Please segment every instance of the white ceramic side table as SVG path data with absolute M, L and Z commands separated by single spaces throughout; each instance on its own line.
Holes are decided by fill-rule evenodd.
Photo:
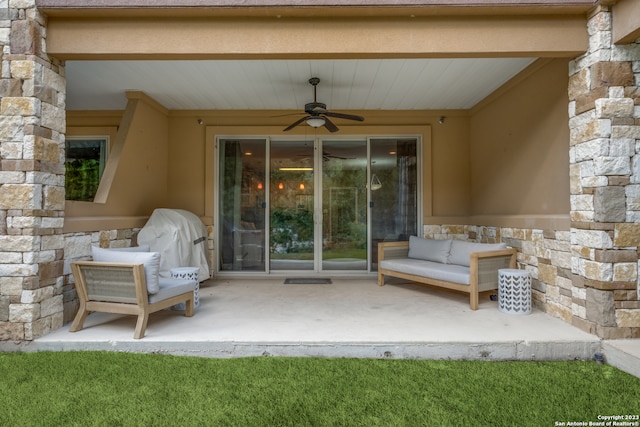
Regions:
M 170 277 L 172 278 L 194 280 L 196 281 L 196 287 L 194 293 L 194 304 L 195 308 L 199 307 L 199 267 L 179 267 L 170 269 Z M 182 310 L 186 309 L 185 303 L 181 303 L 171 308 L 178 310 Z
M 531 313 L 531 277 L 528 271 L 516 269 L 498 269 L 498 305 L 501 312 L 510 314 L 525 315 Z

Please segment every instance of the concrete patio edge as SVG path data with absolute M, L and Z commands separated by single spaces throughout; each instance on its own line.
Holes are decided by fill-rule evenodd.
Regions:
M 601 341 L 595 338 L 590 341 L 529 342 L 525 341 L 495 342 L 391 342 L 385 343 L 363 342 L 215 342 L 120 341 L 100 342 L 46 342 L 0 343 L 0 351 L 115 351 L 220 358 L 271 356 L 300 357 L 363 358 L 454 360 L 529 361 L 592 360 L 595 354 L 602 351 Z
M 628 340 L 611 340 L 603 341 L 603 351 L 606 363 L 637 377 L 640 378 L 640 340 L 634 339 L 630 339 Z

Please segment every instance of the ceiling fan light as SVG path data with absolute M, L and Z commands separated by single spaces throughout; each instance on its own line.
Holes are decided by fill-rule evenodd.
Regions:
M 321 117 L 311 117 L 306 120 L 306 123 L 310 126 L 314 128 L 317 128 L 322 126 L 325 125 L 325 119 Z

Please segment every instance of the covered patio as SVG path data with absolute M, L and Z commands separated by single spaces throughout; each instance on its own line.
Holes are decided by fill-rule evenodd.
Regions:
M 140 340 L 133 340 L 135 317 L 96 313 L 89 314 L 83 330 L 71 334 L 68 325 L 28 344 L 24 343 L 25 349 L 46 350 L 110 350 L 212 357 L 277 356 L 360 357 L 393 358 L 517 360 L 560 360 L 589 359 L 602 350 L 600 339 L 536 309 L 529 315 L 512 315 L 499 312 L 497 303 L 484 294 L 477 311 L 471 311 L 465 295 L 393 280 L 383 287 L 378 287 L 374 276 L 332 278 L 332 284 L 284 284 L 284 278 L 224 278 L 203 282 L 199 294 L 200 305 L 194 317 L 188 318 L 176 311 L 168 310 L 151 315 L 145 337 Z
M 98 349 L 228 357 L 263 355 L 434 358 L 502 360 L 589 359 L 602 351 L 611 364 L 640 368 L 638 237 L 640 233 L 638 114 L 638 24 L 619 17 L 636 16 L 637 1 L 562 1 L 507 2 L 488 0 L 479 10 L 466 2 L 418 2 L 410 7 L 367 6 L 345 1 L 338 22 L 330 2 L 268 2 L 275 7 L 253 8 L 234 1 L 153 1 L 153 8 L 143 2 L 36 0 L 11 4 L 3 78 L 5 96 L 0 221 L 4 255 L 0 280 L 0 349 L 33 351 Z M 279 105 L 258 105 L 261 98 L 239 92 L 274 86 L 283 70 L 270 79 L 245 78 L 231 86 L 239 93 L 205 95 L 221 104 L 174 105 L 147 86 L 124 83 L 115 87 L 120 104 L 75 105 L 73 85 L 90 81 L 91 69 L 75 68 L 79 65 L 131 65 L 143 60 L 154 75 L 175 60 L 194 62 L 179 75 L 169 68 L 160 80 L 163 89 L 192 82 L 196 70 L 206 78 L 192 88 L 199 94 L 223 73 L 201 67 L 208 60 L 238 64 L 229 74 L 240 77 L 250 65 L 278 61 L 397 61 L 405 65 L 415 60 L 500 59 L 526 62 L 468 104 L 386 105 L 382 102 L 348 104 L 323 93 L 321 100 L 334 108 L 368 117 L 364 125 L 341 125 L 341 135 L 418 135 L 421 140 L 417 234 L 429 237 L 505 243 L 519 250 L 518 266 L 533 273 L 535 310 L 530 316 L 500 314 L 495 303 L 485 297 L 476 313 L 469 310 L 465 296 L 410 285 L 377 287 L 373 277 L 335 277 L 332 285 L 283 285 L 283 277 L 258 275 L 229 279 L 219 275 L 220 228 L 218 139 L 225 136 L 280 137 L 291 120 L 281 115 L 299 114 L 309 95 L 306 66 L 301 95 Z M 91 245 L 113 248 L 134 245 L 137 233 L 157 207 L 188 209 L 206 224 L 215 279 L 202 285 L 200 308 L 192 319 L 167 310 L 152 317 L 144 340 L 133 340 L 133 320 L 91 315 L 83 331 L 68 333 L 76 302 L 68 263 L 88 256 Z M 112 142 L 101 185 L 92 201 L 66 200 L 65 139 L 95 135 Z M 405 93 L 427 101 L 438 100 L 425 83 L 399 91 L 389 81 L 415 82 L 390 70 L 384 84 L 369 82 L 387 93 Z M 451 86 L 469 95 L 472 91 L 454 77 L 454 85 L 442 85 L 441 77 L 454 75 L 442 69 L 429 78 L 453 100 Z M 80 89 L 91 101 L 106 101 L 108 97 Z M 322 145 L 316 145 L 315 164 L 324 164 Z M 304 126 L 286 135 L 308 136 Z M 474 72 L 471 83 L 491 73 Z M 270 100 L 293 90 L 277 90 Z

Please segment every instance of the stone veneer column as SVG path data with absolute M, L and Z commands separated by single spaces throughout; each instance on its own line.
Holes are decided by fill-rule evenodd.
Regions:
M 588 24 L 589 52 L 571 62 L 569 89 L 571 202 L 572 288 L 572 312 L 574 324 L 603 338 L 640 338 L 640 311 L 638 269 L 638 252 L 640 245 L 640 40 L 628 45 L 613 45 L 612 40 L 612 26 L 610 9 L 602 5 L 591 15 Z
M 35 6 L 35 0 L 0 0 L 0 43 L 2 49 L 0 79 L 0 340 L 32 340 L 62 326 L 63 314 L 62 280 L 64 249 L 62 231 L 64 216 L 64 146 L 65 118 L 65 82 L 63 65 L 47 57 L 45 51 L 46 22 Z

